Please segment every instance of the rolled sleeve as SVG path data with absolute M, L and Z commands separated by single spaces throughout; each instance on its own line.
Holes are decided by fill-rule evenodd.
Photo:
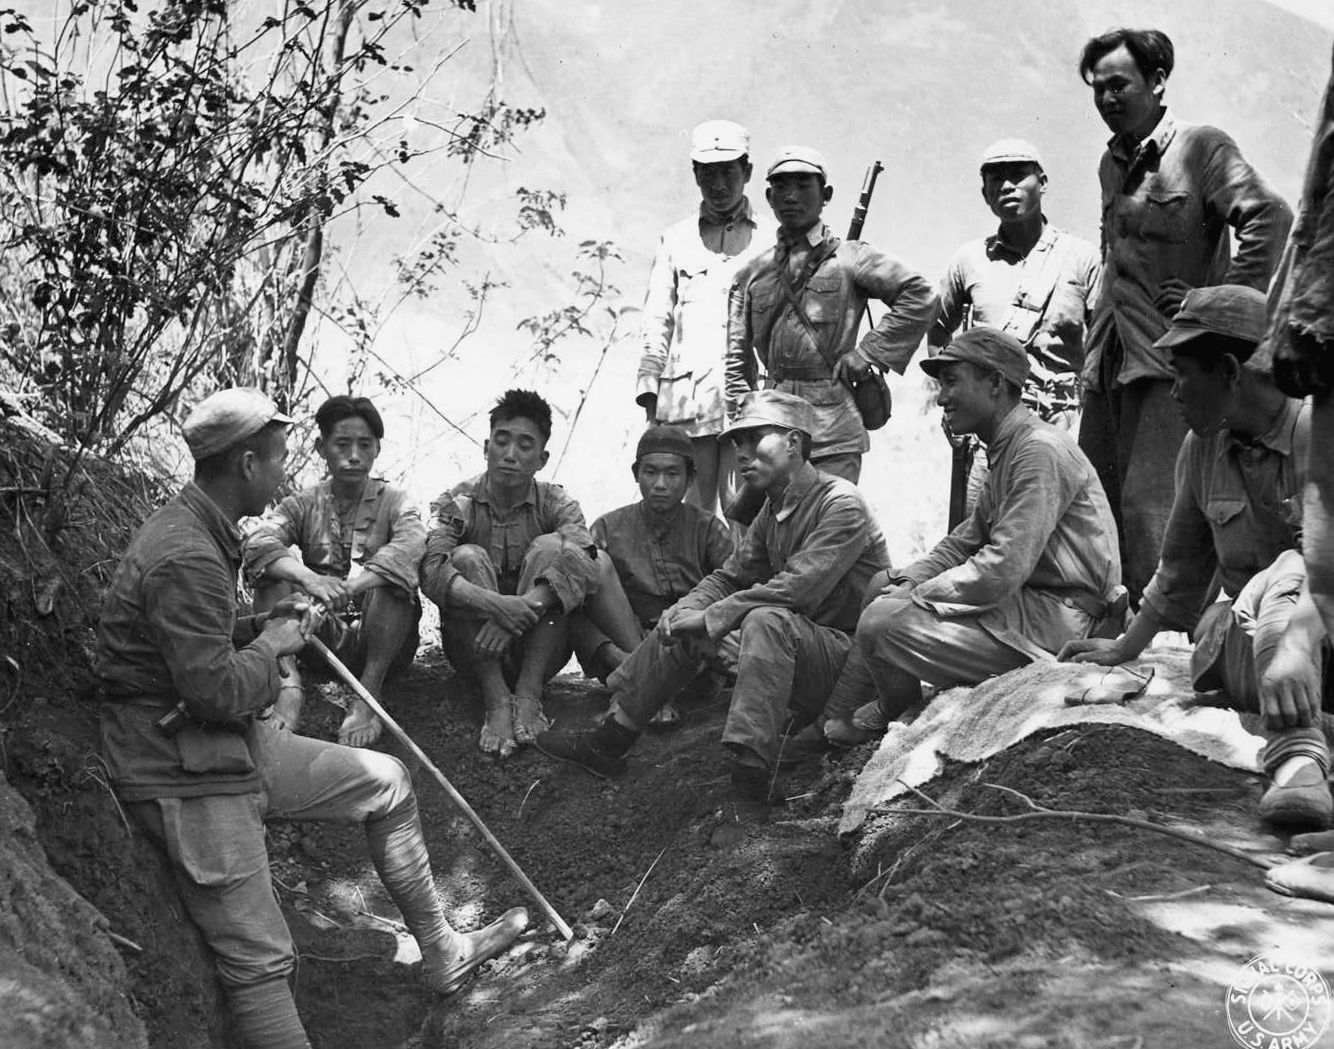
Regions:
M 595 556 L 597 547 L 587 526 L 579 503 L 557 487 L 553 486 L 543 525 L 545 529 L 558 535 L 562 541 L 560 551 L 538 579 L 551 587 L 567 613 L 579 606 L 592 588 L 596 574 Z
M 856 353 L 865 361 L 902 374 L 936 316 L 938 302 L 936 294 L 923 276 L 894 257 L 860 243 L 854 270 L 854 281 L 867 295 L 881 300 L 889 309 L 861 340 Z
M 299 495 L 292 495 L 281 500 L 279 504 L 264 515 L 250 530 L 243 541 L 242 550 L 243 567 L 246 578 L 253 585 L 262 580 L 271 565 L 291 555 L 290 547 L 300 541 L 301 523 L 304 516 L 304 504 Z
M 425 549 L 420 563 L 419 576 L 422 592 L 441 608 L 447 607 L 449 589 L 458 573 L 450 558 L 454 551 L 466 538 L 467 522 L 462 509 L 450 492 L 445 492 L 431 502 L 430 509 L 432 523 L 425 539 Z
M 388 541 L 367 560 L 364 567 L 384 579 L 390 584 L 410 593 L 418 588 L 419 570 L 426 547 L 427 534 L 418 508 L 411 504 L 406 493 L 395 490 L 387 501 L 384 512 L 388 519 Z

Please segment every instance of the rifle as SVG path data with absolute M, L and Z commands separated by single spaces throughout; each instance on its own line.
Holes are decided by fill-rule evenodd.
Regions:
M 867 170 L 856 206 L 855 205 L 846 240 L 856 240 L 860 238 L 878 176 L 883 170 L 883 165 L 877 159 Z
M 942 428 L 951 445 L 951 470 L 949 488 L 947 531 L 951 532 L 967 517 L 966 508 L 968 482 L 977 448 L 976 439 L 970 434 L 955 435 L 942 417 Z M 961 331 L 971 328 L 972 308 L 970 304 L 965 307 Z
M 855 240 L 859 238 L 863 228 L 878 176 L 883 170 L 883 164 L 877 160 L 867 170 L 853 213 L 846 240 Z M 728 506 L 724 508 L 724 518 L 748 527 L 763 506 L 765 496 L 763 492 L 755 491 L 743 485 Z M 869 320 L 869 305 L 864 311 Z

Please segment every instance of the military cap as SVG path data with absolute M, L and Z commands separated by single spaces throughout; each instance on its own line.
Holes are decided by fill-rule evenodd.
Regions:
M 234 387 L 218 391 L 201 401 L 187 417 L 182 427 L 184 436 L 193 458 L 197 461 L 212 456 L 257 433 L 267 425 L 275 422 L 289 425 L 294 421 L 279 411 L 275 403 L 259 389 L 250 387 Z
M 726 120 L 710 120 L 697 125 L 692 133 L 690 158 L 692 162 L 704 164 L 726 162 L 749 155 L 749 132 L 739 124 Z
M 989 166 L 1017 163 L 1032 163 L 1042 170 L 1044 165 L 1036 147 L 1028 141 L 1016 138 L 1004 138 L 994 142 L 983 152 L 980 162 L 980 170 L 984 172 Z
M 647 454 L 664 453 L 681 456 L 692 464 L 694 463 L 693 448 L 690 438 L 678 427 L 667 425 L 654 425 L 646 429 L 639 439 L 636 451 L 635 462 L 636 466 Z
M 1188 290 L 1167 332 L 1155 342 L 1154 347 L 1168 349 L 1181 345 L 1207 334 L 1216 334 L 1258 344 L 1264 336 L 1267 317 L 1267 304 L 1265 294 L 1253 288 L 1239 285 L 1222 285 Z
M 996 371 L 1013 384 L 1022 387 L 1029 373 L 1030 362 L 1023 345 L 1013 336 L 996 328 L 985 326 L 978 326 L 961 333 L 937 355 L 920 362 L 923 370 L 933 378 L 938 378 L 945 365 L 959 361 L 972 363 L 984 369 Z
M 771 163 L 766 173 L 766 179 L 771 180 L 777 175 L 787 173 L 815 173 L 824 181 L 828 181 L 826 163 L 821 154 L 812 148 L 801 146 L 787 146 L 780 150 L 776 157 Z
M 808 435 L 812 435 L 815 425 L 814 414 L 811 404 L 803 398 L 792 394 L 775 390 L 758 390 L 745 395 L 738 416 L 719 436 L 729 436 L 739 431 L 768 426 L 789 430 L 798 430 Z

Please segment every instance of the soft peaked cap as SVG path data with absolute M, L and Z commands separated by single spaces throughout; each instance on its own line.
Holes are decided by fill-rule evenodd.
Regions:
M 201 401 L 188 416 L 182 427 L 184 436 L 193 458 L 197 461 L 210 457 L 255 434 L 272 422 L 289 425 L 294 421 L 279 411 L 275 403 L 259 389 L 250 387 L 234 387 L 218 391 Z
M 1024 347 L 1013 335 L 988 326 L 978 326 L 961 333 L 936 356 L 921 361 L 921 368 L 933 378 L 938 378 L 945 365 L 959 361 L 966 361 L 986 370 L 999 372 L 1005 379 L 1017 386 L 1022 387 L 1029 373 L 1030 363 Z
M 732 435 L 739 431 L 761 427 L 770 426 L 786 430 L 797 430 L 810 436 L 813 432 L 815 423 L 813 408 L 809 402 L 799 396 L 776 390 L 757 390 L 746 395 L 741 403 L 740 411 L 733 423 L 723 430 L 719 437 Z

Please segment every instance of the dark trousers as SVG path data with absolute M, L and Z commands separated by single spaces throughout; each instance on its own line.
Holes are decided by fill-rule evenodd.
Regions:
M 1135 605 L 1158 565 L 1162 542 L 1173 501 L 1175 461 L 1188 428 L 1171 396 L 1171 379 L 1140 379 L 1119 386 L 1114 379 L 1124 355 L 1118 338 L 1105 349 L 1101 364 L 1101 389 L 1089 391 L 1085 399 L 1078 443 L 1095 467 L 1116 520 L 1120 542 L 1123 580 Z

